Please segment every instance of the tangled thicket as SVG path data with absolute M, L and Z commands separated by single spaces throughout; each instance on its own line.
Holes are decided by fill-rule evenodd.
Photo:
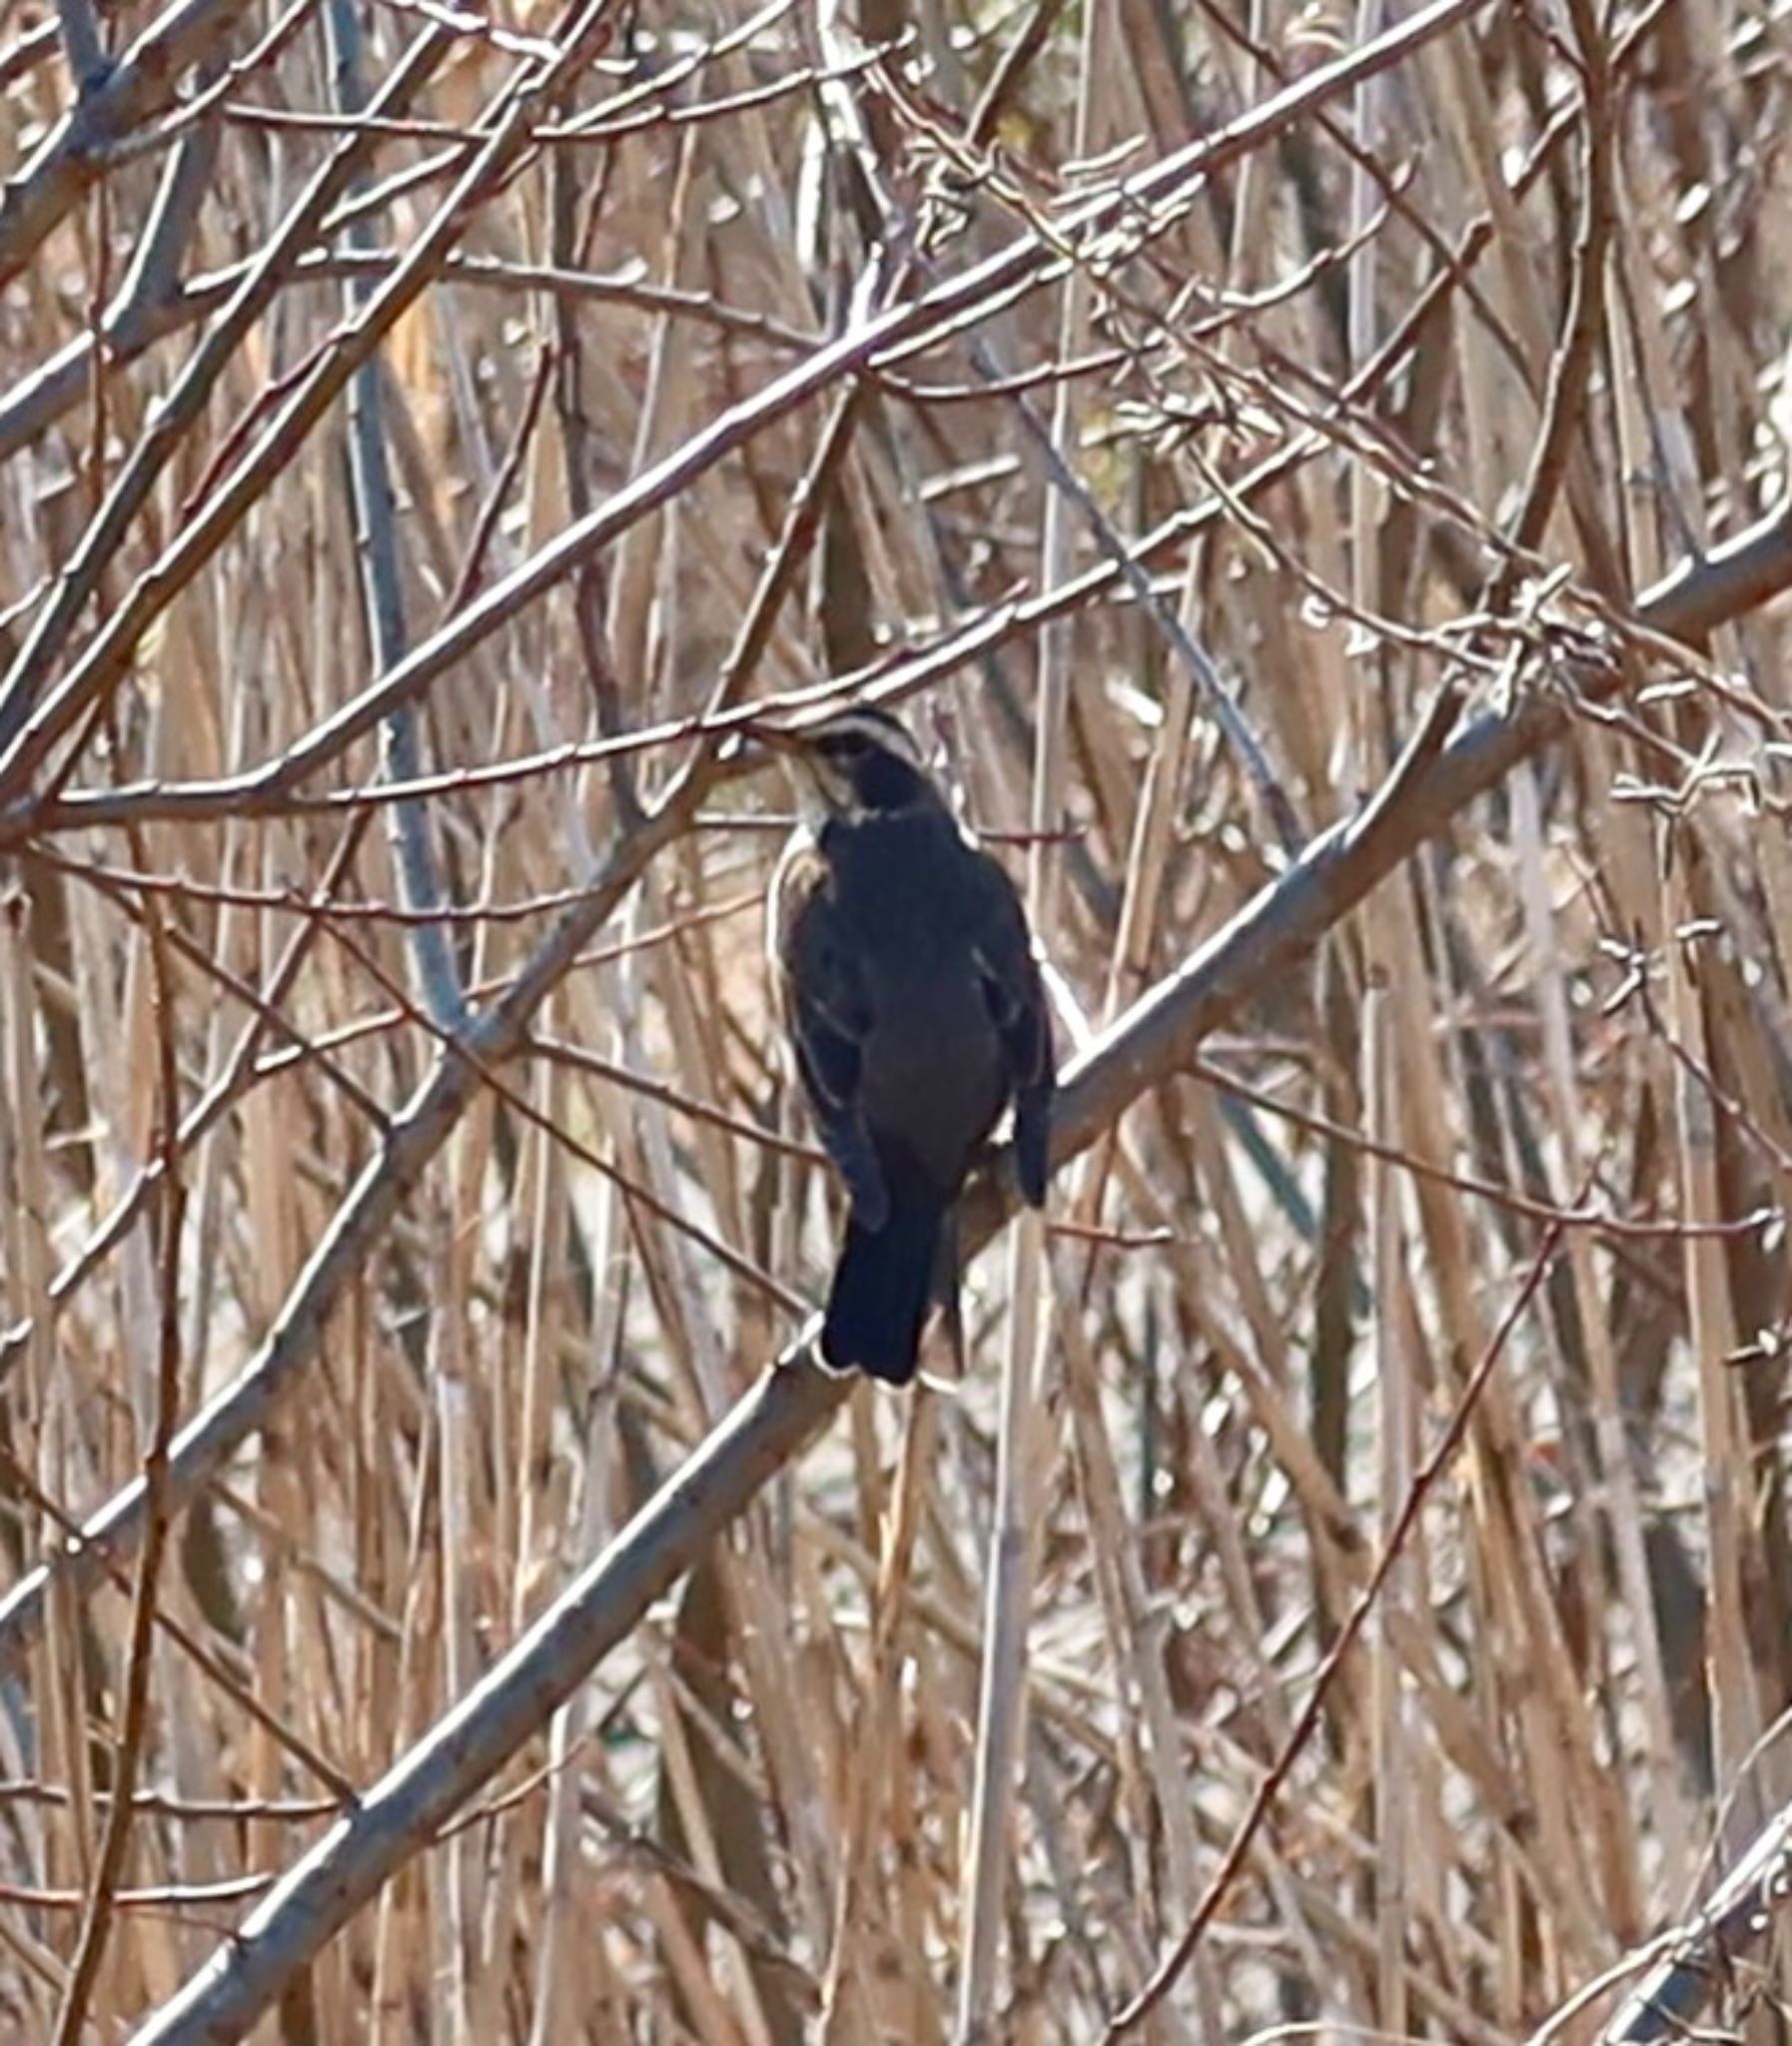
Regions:
M 1792 1538 L 1785 1500 L 1792 1019 L 1784 462 L 1792 16 L 1725 0 L 1438 0 L 1411 12 L 1263 0 L 506 6 L 500 18 L 431 0 L 62 0 L 0 26 L 0 2028 L 10 2036 L 376 2040 L 1091 2040 L 1114 2017 L 1161 2041 L 1237 2039 L 1293 2022 L 1477 2042 L 1596 2036 L 1666 1928 L 1687 1915 L 1792 1801 Z M 1013 1228 L 971 1268 L 965 1380 L 905 1400 L 779 1371 L 826 1270 L 838 1201 L 790 1099 L 759 953 L 759 908 L 789 799 L 733 725 L 865 691 L 904 704 L 1032 895 L 1071 1076 L 1049 1225 Z M 1658 1990 L 1716 2023 L 1778 2008 L 1772 1880 Z

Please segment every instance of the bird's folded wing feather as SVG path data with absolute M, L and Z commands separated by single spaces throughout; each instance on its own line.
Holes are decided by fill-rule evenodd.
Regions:
M 987 1008 L 998 1034 L 1015 1109 L 1016 1174 L 1024 1197 L 1035 1207 L 1043 1204 L 1049 1161 L 1050 1103 L 1055 1081 L 1049 1020 L 1043 983 L 1019 897 L 1006 873 L 991 859 L 984 864 L 989 900 L 976 953 Z
M 825 862 L 812 846 L 798 845 L 787 856 L 779 875 L 774 906 L 775 949 L 782 966 L 783 995 L 800 1074 L 826 1151 L 845 1183 L 860 1227 L 881 1230 L 888 1215 L 888 1192 L 864 1124 L 861 1103 L 862 1052 L 875 1020 L 870 997 L 853 950 L 842 932 Z

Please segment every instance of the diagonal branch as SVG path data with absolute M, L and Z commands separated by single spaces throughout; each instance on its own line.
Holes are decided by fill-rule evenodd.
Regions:
M 1670 1938 L 1672 1947 L 1631 1993 L 1600 2038 L 1600 2046 L 1665 2046 L 1700 2035 L 1694 2030 L 1699 2016 L 1745 1954 L 1770 1942 L 1792 1891 L 1792 1805 L 1779 1810 L 1742 1854 L 1697 1915 Z M 1554 2021 L 1536 2036 L 1541 2041 L 1554 2029 Z

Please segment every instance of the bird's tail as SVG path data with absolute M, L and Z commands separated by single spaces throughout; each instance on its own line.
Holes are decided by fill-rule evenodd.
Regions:
M 896 1201 L 881 1228 L 871 1232 L 849 1218 L 826 1309 L 821 1342 L 822 1357 L 833 1370 L 859 1368 L 888 1383 L 903 1385 L 915 1376 L 922 1328 L 937 1285 L 948 1277 L 937 1269 L 947 1241 L 947 1210 L 938 1204 Z

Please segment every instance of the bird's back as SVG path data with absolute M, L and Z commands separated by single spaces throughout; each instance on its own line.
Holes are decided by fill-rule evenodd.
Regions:
M 819 849 L 827 862 L 840 927 L 867 934 L 860 961 L 873 1024 L 864 1044 L 861 1089 L 865 1125 L 896 1184 L 912 1172 L 931 1185 L 955 1188 L 977 1146 L 988 1136 L 1004 1105 L 1007 1090 L 1001 1050 L 977 957 L 976 933 L 989 882 L 987 857 L 968 841 L 946 809 L 931 807 L 831 822 L 822 830 Z

